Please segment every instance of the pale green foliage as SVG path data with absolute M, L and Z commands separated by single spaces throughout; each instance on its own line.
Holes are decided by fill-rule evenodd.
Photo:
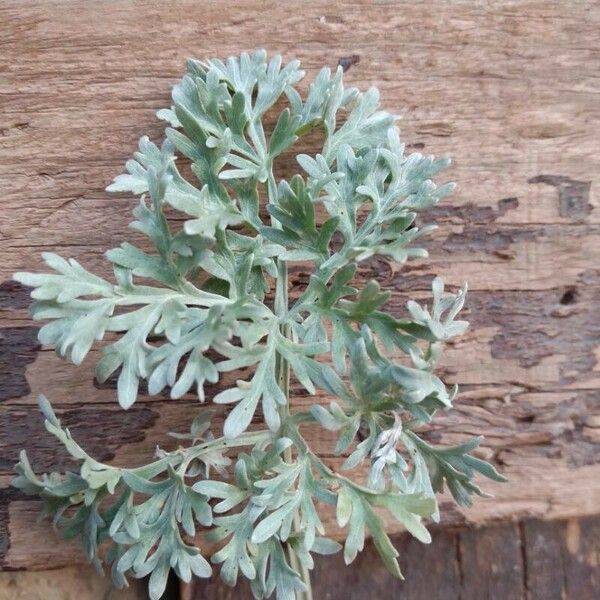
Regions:
M 100 564 L 99 547 L 106 543 L 116 585 L 150 574 L 150 597 L 161 596 L 170 567 L 184 580 L 211 575 L 210 563 L 183 537 L 208 528 L 208 537 L 223 544 L 211 559 L 227 583 L 234 586 L 240 573 L 250 580 L 255 597 L 287 599 L 304 593 L 313 553 L 333 553 L 341 546 L 325 537 L 318 505 L 335 505 L 340 526 L 348 529 L 343 552 L 348 564 L 362 548 L 368 532 L 388 568 L 400 577 L 396 555 L 380 517 L 382 509 L 424 543 L 431 540 L 421 518 L 438 515 L 435 496 L 446 484 L 459 505 L 470 505 L 472 494 L 484 494 L 471 480 L 476 472 L 495 480 L 503 479 L 490 465 L 467 454 L 480 440 L 447 449 L 429 446 L 417 432 L 440 409 L 450 409 L 455 394 L 433 372 L 444 341 L 465 331 L 467 322 L 454 320 L 465 302 L 465 290 L 448 295 L 439 279 L 434 280 L 432 308 L 410 301 L 402 319 L 383 311 L 389 296 L 374 280 L 358 291 L 352 284 L 359 263 L 380 254 L 400 263 L 427 253 L 413 243 L 433 227 L 415 225 L 418 213 L 435 205 L 452 190 L 452 183 L 437 187 L 431 180 L 449 161 L 404 152 L 393 115 L 379 110 L 377 89 L 362 93 L 342 87 L 342 71 L 320 70 L 304 101 L 294 87 L 304 77 L 296 61 L 282 67 L 280 56 L 267 61 L 264 51 L 225 61 L 188 62 L 188 73 L 173 89 L 173 107 L 158 112 L 171 126 L 161 147 L 142 137 L 138 152 L 108 189 L 142 195 L 131 226 L 150 240 L 141 247 L 126 243 L 106 253 L 114 272 L 114 283 L 90 273 L 76 262 L 46 253 L 50 274 L 18 273 L 14 278 L 33 288 L 33 318 L 51 321 L 40 329 L 40 340 L 79 365 L 93 345 L 109 334 L 95 371 L 100 382 L 118 372 L 118 401 L 125 410 L 136 401 L 140 380 L 146 380 L 150 395 L 168 389 L 174 399 L 190 392 L 204 402 L 204 386 L 218 383 L 223 373 L 247 369 L 248 374 L 216 395 L 213 402 L 231 404 L 221 438 L 210 434 L 210 413 L 205 411 L 192 422 L 190 434 L 176 434 L 190 445 L 172 452 L 159 451 L 156 462 L 133 470 L 103 465 L 89 457 L 62 426 L 45 399 L 41 402 L 47 426 L 80 465 L 79 473 L 35 476 L 23 452 L 15 485 L 28 493 L 39 495 L 65 537 L 80 536 L 89 559 Z M 343 471 L 366 464 L 369 475 L 363 480 L 333 470 L 309 448 L 300 431 L 301 423 L 315 422 L 338 435 L 334 453 L 346 455 Z M 278 184 L 273 174 L 273 161 L 313 128 L 322 128 L 324 144 L 320 155 L 297 155 L 300 173 Z M 290 375 L 312 396 L 320 390 L 335 398 L 326 406 L 316 403 L 310 412 L 290 411 L 289 384 Z M 309 262 L 313 269 L 307 286 L 291 305 L 287 297 L 287 262 Z M 285 103 L 269 136 L 263 128 L 263 119 L 278 102 Z M 187 158 L 198 181 L 188 182 L 176 167 Z M 261 414 L 267 428 L 247 432 L 257 413 Z M 165 208 L 180 212 L 184 219 L 167 222 Z M 235 447 L 247 447 L 248 453 L 226 456 Z

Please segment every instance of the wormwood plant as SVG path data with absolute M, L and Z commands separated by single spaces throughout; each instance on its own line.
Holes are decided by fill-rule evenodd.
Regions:
M 40 329 L 39 340 L 79 365 L 95 342 L 107 338 L 95 371 L 99 382 L 118 372 L 118 401 L 125 410 L 136 401 L 140 379 L 146 381 L 149 395 L 168 390 L 173 399 L 192 392 L 201 401 L 225 373 L 238 372 L 235 384 L 221 385 L 211 402 L 230 405 L 220 438 L 211 432 L 211 410 L 198 413 L 187 434 L 173 434 L 183 445 L 172 451 L 158 449 L 155 461 L 137 468 L 116 467 L 93 460 L 63 427 L 46 399 L 39 400 L 47 428 L 79 464 L 79 472 L 35 474 L 24 451 L 21 455 L 14 486 L 39 496 L 65 538 L 81 537 L 89 561 L 110 564 L 115 585 L 126 586 L 126 576 L 149 577 L 150 598 L 161 597 L 170 568 L 182 579 L 211 576 L 213 563 L 226 583 L 235 585 L 240 573 L 249 580 L 255 598 L 309 598 L 313 555 L 334 553 L 342 546 L 327 537 L 318 511 L 322 504 L 335 507 L 338 525 L 346 531 L 343 552 L 346 564 L 354 560 L 369 532 L 387 568 L 402 577 L 382 517 L 398 521 L 423 543 L 431 540 L 421 518 L 440 519 L 434 495 L 446 485 L 459 505 L 470 506 L 472 494 L 484 495 L 472 479 L 476 471 L 493 480 L 504 480 L 490 465 L 470 455 L 479 438 L 454 447 L 430 446 L 418 431 L 440 409 L 449 409 L 455 394 L 433 372 L 444 341 L 465 331 L 468 323 L 456 319 L 465 299 L 465 290 L 446 294 L 441 279 L 434 279 L 431 309 L 410 300 L 405 318 L 398 318 L 382 310 L 389 297 L 374 280 L 357 290 L 352 284 L 359 263 L 381 254 L 398 263 L 427 254 L 413 243 L 433 226 L 415 226 L 416 214 L 434 205 L 453 189 L 452 183 L 437 187 L 430 179 L 450 162 L 416 154 L 405 155 L 393 115 L 379 110 L 377 89 L 362 93 L 343 86 L 341 70 L 321 69 L 303 101 L 295 86 L 304 76 L 296 60 L 284 66 L 279 56 L 271 60 L 261 51 L 226 60 L 188 61 L 186 76 L 173 88 L 173 106 L 157 114 L 171 125 L 160 148 L 144 136 L 137 152 L 107 190 L 142 195 L 131 226 L 148 237 L 154 248 L 151 253 L 127 242 L 106 253 L 114 272 L 115 283 L 86 271 L 78 262 L 47 253 L 44 257 L 51 274 L 17 273 L 15 279 L 33 288 L 33 317 L 51 321 Z M 312 128 L 320 128 L 324 141 L 320 154 L 295 156 L 301 173 L 277 183 L 273 163 Z M 335 454 L 346 458 L 336 470 L 308 445 L 300 426 L 313 422 L 336 434 Z M 310 264 L 310 278 L 298 297 L 288 298 L 288 263 Z M 289 393 L 292 377 L 314 401 L 311 411 L 294 410 Z M 200 531 L 219 546 L 209 561 L 192 541 Z M 187 157 L 197 182 L 189 182 L 176 167 Z M 262 120 L 285 103 L 268 137 Z M 182 213 L 184 221 L 166 221 L 166 207 Z M 317 389 L 332 399 L 326 406 L 317 401 Z

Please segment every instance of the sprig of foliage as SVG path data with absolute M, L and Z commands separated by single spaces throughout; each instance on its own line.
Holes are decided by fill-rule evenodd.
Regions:
M 261 51 L 222 61 L 188 61 L 186 76 L 173 89 L 173 105 L 157 114 L 170 124 L 161 147 L 142 137 L 138 151 L 107 190 L 142 195 L 131 226 L 149 239 L 139 246 L 127 242 L 105 254 L 114 271 L 114 283 L 91 273 L 75 261 L 44 254 L 51 273 L 17 273 L 14 279 L 33 288 L 33 318 L 50 321 L 40 329 L 40 342 L 55 347 L 57 354 L 79 365 L 96 342 L 106 339 L 95 371 L 100 382 L 118 372 L 118 401 L 125 410 L 136 401 L 142 379 L 152 395 L 168 389 L 173 399 L 191 392 L 204 402 L 204 386 L 218 384 L 223 373 L 246 370 L 231 388 L 221 386 L 213 402 L 232 405 L 219 438 L 210 431 L 210 410 L 199 413 L 187 434 L 173 434 L 190 445 L 170 452 L 158 449 L 156 460 L 138 469 L 119 468 L 94 461 L 72 438 L 44 398 L 40 401 L 47 427 L 79 464 L 78 472 L 36 475 L 23 451 L 13 485 L 44 500 L 45 509 L 65 538 L 81 537 L 89 561 L 110 563 L 116 586 L 126 585 L 126 577 L 149 577 L 150 598 L 160 598 L 170 569 L 187 582 L 193 574 L 208 578 L 213 569 L 191 539 L 201 531 L 221 547 L 209 558 L 227 584 L 235 585 L 240 574 L 249 579 L 255 598 L 309 598 L 312 555 L 333 553 L 342 547 L 327 537 L 318 510 L 323 504 L 335 507 L 339 526 L 347 529 L 343 557 L 350 564 L 370 533 L 386 566 L 397 576 L 402 576 L 381 516 L 382 509 L 425 544 L 431 539 L 421 519 L 439 518 L 435 495 L 446 485 L 459 505 L 470 505 L 472 494 L 484 495 L 472 478 L 477 473 L 500 482 L 504 479 L 492 466 L 470 455 L 480 439 L 450 448 L 431 447 L 418 432 L 421 425 L 429 423 L 438 409 L 449 410 L 457 389 L 450 389 L 433 373 L 444 341 L 465 331 L 467 322 L 455 320 L 464 303 L 466 289 L 448 295 L 440 279 L 434 279 L 432 309 L 410 300 L 403 318 L 384 312 L 389 295 L 373 280 L 360 290 L 353 285 L 358 264 L 378 254 L 400 263 L 427 253 L 414 243 L 433 226 L 416 226 L 417 214 L 435 205 L 453 189 L 452 183 L 438 186 L 431 181 L 450 161 L 404 152 L 393 115 L 380 110 L 377 89 L 363 93 L 343 87 L 342 70 L 321 69 L 303 100 L 295 87 L 304 75 L 296 61 L 286 65 Z M 325 145 L 317 155 L 297 154 L 300 173 L 278 183 L 273 173 L 274 161 L 312 128 L 322 127 Z M 347 457 L 337 472 L 309 448 L 300 429 L 310 421 L 337 433 L 335 453 Z M 291 376 L 313 397 L 320 390 L 335 399 L 304 412 L 292 411 L 289 390 Z M 291 304 L 288 300 L 287 264 L 300 260 L 313 271 L 305 290 Z M 281 102 L 285 103 L 269 136 L 262 121 Z M 177 166 L 187 160 L 197 181 L 186 181 Z M 179 227 L 166 219 L 167 207 L 183 214 Z M 259 413 L 267 428 L 248 431 Z

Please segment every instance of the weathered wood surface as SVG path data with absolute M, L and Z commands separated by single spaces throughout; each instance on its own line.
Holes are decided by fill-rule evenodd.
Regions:
M 148 600 L 146 582 L 137 580 L 131 582 L 128 588 L 121 590 L 114 588 L 109 578 L 99 575 L 93 566 L 80 566 L 52 570 L 36 571 L 0 572 L 0 600 Z M 178 597 L 176 588 L 170 596 L 166 595 L 162 600 L 174 600 Z
M 387 600 L 596 600 L 600 594 L 600 516 L 561 521 L 525 520 L 521 523 L 506 523 L 475 529 L 437 529 L 433 534 L 432 545 L 424 546 L 406 534 L 398 536 L 393 540 L 400 554 L 399 562 L 406 579 L 399 582 L 387 572 L 372 544 L 368 544 L 350 568 L 345 567 L 342 556 L 323 557 L 317 562 L 313 576 L 313 595 L 320 600 L 363 600 L 371 598 Z M 215 581 L 198 580 L 191 585 L 182 586 L 181 600 L 253 600 L 248 586 L 227 587 Z
M 65 465 L 57 446 L 43 433 L 34 399 L 43 391 L 91 452 L 117 464 L 141 463 L 151 455 L 157 443 L 169 445 L 164 432 L 185 428 L 195 401 L 145 397 L 127 414 L 118 409 L 111 386 L 100 388 L 92 384 L 93 356 L 77 369 L 37 346 L 35 326 L 27 318 L 28 293 L 9 280 L 14 270 L 41 268 L 40 251 L 56 250 L 103 274 L 107 272 L 101 253 L 133 234 L 127 228 L 134 199 L 109 196 L 103 188 L 120 170 L 143 133 L 159 140 L 161 128 L 153 113 L 169 103 L 169 89 L 182 73 L 184 57 L 225 56 L 258 47 L 301 59 L 310 76 L 323 64 L 348 66 L 347 81 L 362 88 L 377 84 L 385 107 L 403 116 L 402 131 L 410 149 L 453 156 L 451 176 L 459 185 L 457 194 L 431 213 L 440 228 L 429 243 L 431 260 L 417 261 L 400 270 L 382 260 L 363 266 L 362 277 L 375 277 L 395 292 L 390 307 L 400 315 L 408 294 L 424 295 L 435 273 L 454 286 L 469 281 L 468 317 L 473 325 L 467 335 L 449 349 L 443 365 L 446 379 L 463 387 L 455 409 L 437 422 L 431 439 L 448 442 L 483 433 L 487 436 L 483 453 L 511 479 L 507 485 L 487 485 L 495 500 L 480 500 L 467 512 L 448 507 L 444 512 L 445 524 L 477 524 L 527 517 L 552 519 L 600 512 L 600 320 L 600 214 L 596 192 L 600 162 L 599 49 L 600 8 L 596 2 L 521 1 L 515 2 L 303 2 L 301 8 L 278 2 L 125 2 L 22 2 L 3 0 L 0 4 L 0 184 L 2 199 L 0 230 L 0 564 L 5 568 L 38 568 L 68 564 L 81 559 L 78 549 L 57 544 L 47 524 L 35 524 L 38 505 L 8 487 L 19 449 L 26 445 L 37 469 Z M 296 294 L 307 279 L 301 268 L 293 271 Z M 326 450 L 327 439 L 315 431 L 311 441 Z

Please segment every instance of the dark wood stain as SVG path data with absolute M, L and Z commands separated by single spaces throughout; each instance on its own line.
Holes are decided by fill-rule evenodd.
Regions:
M 560 366 L 561 382 L 567 384 L 587 376 L 592 376 L 591 371 L 596 363 L 594 351 L 600 339 L 600 321 L 597 317 L 600 312 L 600 270 L 588 270 L 580 275 L 575 286 L 563 287 L 553 290 L 534 291 L 530 290 L 470 291 L 463 317 L 470 321 L 472 329 L 498 327 L 498 331 L 491 340 L 491 353 L 494 358 L 517 360 L 519 365 L 528 368 L 536 365 L 547 356 L 558 355 L 563 359 Z M 419 266 L 413 269 L 409 266 L 400 273 L 393 274 L 391 286 L 400 292 L 394 294 L 386 306 L 395 316 L 402 317 L 406 315 L 406 302 L 414 291 L 430 288 L 432 276 L 421 272 Z M 385 279 L 384 265 L 374 265 L 369 268 L 365 265 L 363 272 L 365 278 L 373 278 L 379 273 L 378 280 Z M 470 238 L 467 231 L 464 237 L 457 235 L 456 239 L 464 249 Z M 482 233 L 478 238 L 484 244 L 499 244 L 495 238 L 487 239 Z M 508 244 L 511 237 L 502 238 Z
M 348 56 L 340 57 L 337 64 L 342 67 L 344 72 L 348 71 L 352 67 L 360 62 L 360 56 L 356 54 L 352 54 L 354 55 Z
M 119 406 L 109 407 L 82 407 L 56 412 L 64 425 L 68 427 L 76 440 L 80 441 L 85 450 L 96 459 L 102 461 L 111 461 L 119 447 L 144 440 L 146 430 L 152 427 L 158 417 L 158 413 L 146 407 L 136 405 L 127 411 L 122 411 Z M 0 472 L 10 472 L 17 461 L 20 450 L 26 447 L 31 463 L 36 471 L 73 469 L 75 463 L 71 460 L 62 447 L 45 429 L 42 416 L 36 406 L 10 406 L 4 408 L 0 424 Z
M 15 310 L 28 308 L 30 304 L 30 288 L 27 287 L 18 282 L 10 280 L 0 282 L 0 310 Z
M 10 548 L 10 541 L 9 512 L 10 503 L 17 500 L 21 501 L 31 499 L 16 488 L 8 487 L 6 488 L 0 488 L 0 569 L 10 569 L 10 565 L 5 564 L 5 559 Z
M 38 327 L 32 326 L 10 327 L 0 329 L 0 401 L 22 397 L 30 393 L 30 388 L 25 375 L 26 367 L 35 360 L 37 354 L 40 349 L 40 345 L 37 339 Z
M 426 212 L 425 217 L 433 222 L 438 222 L 441 220 L 450 220 L 451 222 L 466 223 L 475 223 L 482 224 L 491 223 L 503 216 L 510 210 L 516 210 L 519 206 L 518 198 L 514 197 L 508 197 L 498 200 L 496 208 L 489 206 L 479 206 L 470 202 L 462 205 L 453 205 L 450 203 L 442 203 L 432 208 Z
M 583 181 L 572 179 L 570 177 L 559 175 L 548 175 L 542 174 L 527 180 L 531 184 L 541 183 L 549 185 L 557 188 L 559 195 L 559 212 L 561 216 L 579 220 L 583 219 L 590 214 L 592 207 L 589 200 L 591 185 L 591 181 Z
M 476 292 L 471 293 L 469 299 L 469 319 L 474 327 L 500 326 L 499 332 L 493 337 L 491 345 L 492 357 L 517 360 L 521 366 L 530 367 L 538 364 L 543 358 L 554 355 L 563 356 L 560 368 L 561 378 L 564 383 L 571 383 L 589 374 L 596 363 L 594 352 L 600 338 L 600 322 L 597 317 L 600 310 L 600 297 L 598 287 L 583 284 L 580 277 L 578 284 L 570 293 L 578 302 L 565 302 L 564 291 Z M 563 309 L 565 304 L 570 306 L 568 312 Z

